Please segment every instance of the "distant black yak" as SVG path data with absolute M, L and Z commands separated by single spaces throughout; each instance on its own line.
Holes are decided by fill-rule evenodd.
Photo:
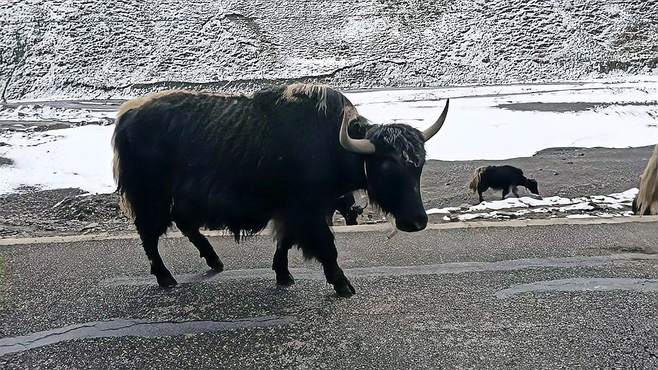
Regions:
M 635 198 L 632 205 L 633 213 L 641 215 L 658 215 L 658 145 L 656 145 L 653 152 L 643 173 L 640 178 L 640 186 L 638 195 Z
M 238 241 L 240 236 L 260 232 L 272 219 L 277 242 L 273 265 L 278 284 L 287 285 L 295 282 L 288 269 L 287 253 L 296 244 L 307 258 L 316 258 L 322 265 L 327 280 L 341 296 L 350 296 L 355 290 L 338 265 L 334 237 L 326 221 L 326 213 L 336 198 L 350 191 L 365 189 L 371 202 L 395 217 L 397 229 L 410 232 L 425 229 L 428 220 L 420 196 L 420 177 L 425 161 L 424 143 L 438 132 L 447 117 L 448 101 L 438 120 L 423 132 L 404 124 L 375 125 L 366 120 L 343 94 L 328 87 L 314 85 L 295 84 L 258 91 L 251 96 L 178 91 L 161 92 L 127 102 L 120 108 L 113 137 L 114 173 L 124 210 L 132 216 L 154 274 L 160 286 L 169 287 L 177 283 L 164 264 L 158 252 L 158 240 L 173 221 L 196 247 L 212 269 L 222 271 L 223 263 L 198 228 L 229 229 Z
M 497 190 L 502 190 L 502 199 L 504 199 L 510 191 L 518 198 L 517 186 L 525 186 L 531 193 L 539 195 L 537 180 L 525 178 L 521 169 L 507 165 L 502 166 L 491 166 L 481 167 L 476 170 L 470 183 L 469 187 L 473 192 L 477 192 L 479 197 L 479 202 L 483 201 L 482 193 L 489 188 Z
M 367 201 L 364 206 L 356 205 L 356 201 L 352 192 L 346 194 L 341 196 L 334 201 L 333 205 L 330 209 L 327 214 L 327 221 L 329 225 L 333 225 L 333 214 L 337 211 L 342 215 L 345 220 L 346 225 L 356 225 L 358 224 L 357 220 L 367 206 Z

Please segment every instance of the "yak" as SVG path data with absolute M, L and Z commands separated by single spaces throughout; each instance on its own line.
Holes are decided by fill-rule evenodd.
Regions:
M 502 190 L 502 200 L 508 195 L 510 191 L 518 198 L 518 193 L 517 186 L 525 186 L 532 194 L 539 195 L 537 180 L 526 178 L 521 169 L 508 165 L 501 166 L 490 166 L 480 167 L 476 169 L 468 187 L 474 192 L 478 192 L 479 202 L 484 200 L 482 194 L 489 188 L 497 190 Z
M 420 179 L 425 160 L 424 143 L 437 133 L 446 119 L 449 100 L 436 122 L 423 131 L 401 124 L 377 125 L 360 115 L 355 107 L 342 93 L 328 86 L 309 84 L 293 84 L 262 89 L 249 95 L 186 91 L 165 91 L 130 100 L 122 105 L 118 113 L 112 140 L 114 175 L 123 210 L 132 217 L 153 274 L 161 287 L 174 287 L 177 283 L 158 253 L 158 239 L 174 223 L 198 250 L 210 268 L 219 272 L 225 266 L 199 228 L 229 230 L 238 242 L 242 236 L 258 233 L 271 222 L 277 245 L 272 265 L 278 285 L 289 285 L 295 282 L 288 268 L 288 250 L 297 245 L 307 259 L 314 258 L 321 263 L 326 279 L 340 296 L 350 296 L 356 291 L 338 264 L 334 236 L 326 220 L 326 212 L 340 195 L 360 189 L 366 190 L 370 202 L 395 218 L 397 229 L 411 233 L 424 229 L 428 221 L 420 194 Z
M 356 202 L 353 193 L 350 192 L 339 197 L 334 201 L 333 205 L 327 213 L 327 221 L 330 226 L 333 225 L 333 216 L 337 210 L 342 215 L 345 220 L 346 225 L 350 226 L 358 224 L 357 219 L 368 205 L 367 201 L 364 206 L 356 205 Z
M 640 178 L 640 184 L 639 191 L 632 203 L 632 209 L 634 214 L 645 215 L 658 215 L 658 145 L 656 145 L 644 171 Z

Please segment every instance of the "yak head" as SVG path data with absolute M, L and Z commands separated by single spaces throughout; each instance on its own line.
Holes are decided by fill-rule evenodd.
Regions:
M 449 104 L 447 100 L 444 110 L 436 122 L 423 132 L 404 124 L 375 125 L 368 129 L 364 139 L 352 139 L 348 133 L 348 127 L 351 122 L 359 117 L 354 107 L 348 107 L 344 109 L 340 135 L 340 143 L 346 150 L 364 155 L 367 189 L 369 198 L 387 213 L 393 215 L 396 221 L 396 228 L 402 231 L 411 232 L 422 230 L 426 227 L 428 220 L 422 201 L 420 191 L 420 179 L 425 160 L 425 154 L 424 143 L 437 133 L 445 121 Z
M 539 195 L 538 186 L 538 184 L 536 180 L 532 179 L 528 179 L 526 185 L 527 189 L 532 193 L 538 195 Z

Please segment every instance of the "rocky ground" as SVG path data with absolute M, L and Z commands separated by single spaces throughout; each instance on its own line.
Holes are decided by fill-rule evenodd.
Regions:
M 632 0 L 605 2 L 594 0 L 568 1 L 512 0 L 403 1 L 399 0 L 313 1 L 309 2 L 292 0 L 239 2 L 198 0 L 191 2 L 164 0 L 126 0 L 120 1 L 78 0 L 73 3 L 64 1 L 8 1 L 0 5 L 0 80 L 11 79 L 5 96 L 9 99 L 36 99 L 46 97 L 118 97 L 172 87 L 191 87 L 209 89 L 251 90 L 266 85 L 291 81 L 319 82 L 346 88 L 441 86 L 459 84 L 487 84 L 567 80 L 644 73 L 657 67 L 656 54 L 658 9 L 654 1 Z
M 424 170 L 422 189 L 425 208 L 471 205 L 477 203 L 477 197 L 468 190 L 467 185 L 475 168 L 483 165 L 498 164 L 510 164 L 522 168 L 528 176 L 537 179 L 542 196 L 558 196 L 571 198 L 589 195 L 603 195 L 625 191 L 638 185 L 638 176 L 643 170 L 652 151 L 651 147 L 617 149 L 595 148 L 591 149 L 575 148 L 559 148 L 544 150 L 531 157 L 497 161 L 428 161 Z M 0 196 L 0 237 L 39 236 L 62 234 L 132 231 L 133 227 L 127 218 L 122 215 L 118 205 L 118 196 L 114 194 L 104 194 L 88 195 L 78 189 L 63 189 L 43 191 L 25 187 L 18 193 Z M 360 223 L 384 222 L 383 217 L 370 206 L 361 218 Z M 500 199 L 500 192 L 490 191 L 484 194 L 486 200 Z M 431 215 L 431 222 L 445 222 L 444 215 Z M 340 216 L 335 216 L 335 224 L 340 226 L 344 222 Z M 537 217 L 551 216 L 544 214 Z

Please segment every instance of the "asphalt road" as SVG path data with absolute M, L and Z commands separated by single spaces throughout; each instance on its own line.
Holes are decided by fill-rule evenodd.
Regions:
M 186 239 L 166 238 L 160 247 L 165 261 L 181 284 L 173 290 L 160 290 L 148 272 L 148 265 L 136 240 L 128 239 L 6 245 L 0 245 L 0 254 L 6 270 L 0 301 L 0 368 L 350 368 L 598 368 L 657 368 L 658 360 L 658 222 L 606 224 L 578 224 L 517 227 L 453 228 L 398 235 L 388 242 L 384 232 L 337 233 L 340 262 L 358 292 L 353 298 L 339 299 L 323 280 L 319 263 L 303 261 L 297 250 L 290 257 L 297 283 L 288 289 L 276 288 L 270 265 L 274 246 L 269 236 L 256 236 L 237 245 L 229 238 L 214 236 L 211 240 L 228 270 L 216 276 L 205 275 L 206 266 Z

